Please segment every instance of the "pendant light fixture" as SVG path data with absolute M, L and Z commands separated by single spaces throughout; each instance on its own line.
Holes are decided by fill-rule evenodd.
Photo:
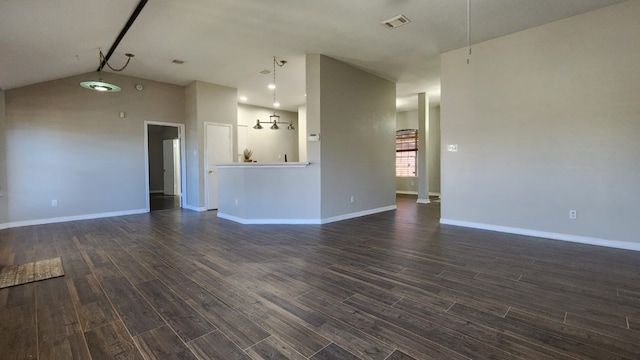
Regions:
M 276 64 L 278 67 L 282 67 L 288 62 L 285 60 L 278 60 L 274 55 L 273 60 L 273 82 L 268 85 L 268 88 L 273 91 L 273 114 L 269 116 L 269 121 L 260 121 L 258 118 L 256 121 L 256 125 L 252 128 L 260 130 L 264 128 L 260 124 L 265 123 L 273 124 L 269 128 L 273 130 L 278 130 L 279 128 L 278 124 L 288 124 L 287 129 L 290 130 L 296 130 L 292 122 L 280 122 L 280 116 L 276 114 L 275 109 L 280 107 L 280 103 L 277 101 L 276 90 Z
M 110 48 L 105 57 L 100 48 L 99 52 L 100 58 L 99 66 L 97 70 L 99 77 L 99 81 L 84 81 L 79 84 L 84 88 L 102 92 L 117 92 L 122 89 L 118 86 L 110 83 L 104 82 L 101 75 L 101 71 L 105 65 L 115 72 L 121 71 L 125 69 L 134 55 L 130 53 L 125 54 L 128 58 L 124 66 L 119 69 L 112 68 L 108 63 L 108 61 L 115 50 L 137 18 L 149 0 L 140 0 L 140 1 Z
M 124 66 L 118 69 L 111 67 L 105 59 L 104 55 L 101 50 L 99 50 L 100 62 L 100 67 L 98 68 L 99 80 L 97 81 L 89 80 L 91 81 L 84 81 L 80 83 L 81 87 L 92 90 L 103 92 L 118 92 L 122 89 L 119 86 L 103 81 L 101 74 L 102 66 L 103 63 L 108 66 L 112 70 L 118 72 L 123 71 L 128 65 L 131 59 L 134 55 L 130 53 L 125 54 L 128 58 Z

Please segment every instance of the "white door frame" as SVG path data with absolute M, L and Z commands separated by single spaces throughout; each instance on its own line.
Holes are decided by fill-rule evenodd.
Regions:
M 231 161 L 234 162 L 233 141 L 233 125 L 231 124 L 220 123 L 210 122 L 204 122 L 204 170 L 203 174 L 204 180 L 204 189 L 205 205 L 205 209 L 209 209 L 209 191 L 208 168 L 208 150 L 207 127 L 209 125 L 229 127 L 230 140 L 229 143 L 230 149 L 230 153 L 232 157 Z
M 149 166 L 148 135 L 149 125 L 155 125 L 173 127 L 178 128 L 178 137 L 180 141 L 180 187 L 179 191 L 180 201 L 180 208 L 184 207 L 186 203 L 187 192 L 186 187 L 186 149 L 185 145 L 186 141 L 185 124 L 153 121 L 144 121 L 144 143 L 145 167 L 146 211 L 150 213 L 150 196 L 149 179 L 150 181 Z

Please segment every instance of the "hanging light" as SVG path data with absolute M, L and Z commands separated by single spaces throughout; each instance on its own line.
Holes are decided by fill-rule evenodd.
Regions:
M 254 129 L 262 129 L 261 123 L 267 123 L 271 124 L 270 129 L 274 130 L 278 130 L 279 128 L 278 124 L 288 124 L 287 129 L 290 130 L 295 130 L 295 128 L 292 121 L 287 123 L 287 122 L 280 122 L 280 116 L 275 113 L 275 109 L 280 107 L 280 103 L 277 101 L 276 92 L 276 64 L 279 68 L 283 66 L 288 62 L 285 60 L 278 60 L 274 55 L 273 60 L 273 82 L 267 86 L 269 89 L 273 90 L 273 105 L 274 111 L 272 116 L 271 114 L 268 121 L 263 121 L 257 120 Z
M 104 56 L 101 50 L 99 51 L 100 59 L 100 66 L 98 69 L 99 80 L 97 81 L 92 80 L 80 82 L 80 86 L 84 88 L 101 92 L 118 92 L 122 89 L 119 86 L 103 81 L 101 74 L 102 67 L 102 63 L 104 59 Z M 118 69 L 112 68 L 106 61 L 105 64 L 112 70 L 118 72 L 124 70 L 127 66 L 134 55 L 129 53 L 125 54 L 128 58 L 124 66 Z

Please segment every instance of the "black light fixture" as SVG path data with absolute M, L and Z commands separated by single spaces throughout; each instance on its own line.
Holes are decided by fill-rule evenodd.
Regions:
M 104 54 L 99 49 L 100 61 L 101 65 L 98 70 L 99 80 L 97 81 L 90 80 L 81 82 L 80 85 L 84 88 L 97 91 L 104 92 L 118 92 L 122 89 L 119 86 L 103 81 L 101 74 L 102 64 L 103 62 L 111 69 L 116 72 L 123 71 L 128 65 L 131 59 L 135 56 L 129 52 L 125 54 L 128 58 L 124 66 L 118 69 L 115 69 L 108 64 L 105 60 Z
M 124 66 L 119 69 L 112 68 L 108 63 L 108 61 L 115 50 L 146 4 L 149 0 L 140 0 L 140 1 L 109 50 L 106 56 L 102 53 L 101 48 L 99 51 L 100 59 L 100 63 L 97 71 L 99 75 L 99 80 L 97 81 L 89 80 L 91 81 L 84 81 L 80 83 L 81 86 L 88 89 L 103 92 L 117 92 L 121 90 L 119 86 L 103 81 L 101 74 L 101 71 L 106 64 L 111 70 L 118 72 L 125 69 L 134 55 L 130 53 L 125 54 L 128 58 Z
M 252 128 L 257 129 L 262 129 L 261 123 L 268 123 L 272 124 L 269 128 L 273 130 L 278 130 L 279 128 L 278 124 L 288 124 L 287 129 L 290 130 L 296 130 L 292 122 L 280 122 L 280 116 L 275 113 L 275 108 L 279 108 L 280 104 L 277 100 L 276 95 L 276 64 L 279 68 L 283 66 L 288 62 L 285 60 L 278 60 L 274 55 L 273 60 L 273 82 L 267 86 L 273 91 L 273 106 L 274 110 L 273 114 L 269 116 L 269 121 L 261 121 L 257 118 L 256 125 Z

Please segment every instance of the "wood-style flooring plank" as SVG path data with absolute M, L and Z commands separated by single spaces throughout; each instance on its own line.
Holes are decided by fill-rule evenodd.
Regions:
M 358 357 L 350 353 L 346 350 L 333 343 L 332 343 L 327 346 L 308 359 L 313 360 L 331 360 L 335 359 L 350 360 L 359 360 Z
M 38 343 L 38 359 L 76 359 L 89 358 L 88 348 L 70 295 L 63 277 L 59 277 L 42 281 L 36 283 L 36 304 Z
M 134 336 L 144 333 L 166 324 L 163 320 L 152 307 L 138 291 L 127 279 L 122 277 L 106 280 L 101 283 L 108 297 L 130 333 Z
M 175 334 L 169 327 L 165 325 L 146 332 L 136 336 L 134 338 L 144 358 L 150 360 L 166 360 L 170 359 L 183 360 L 197 360 L 197 358 Z
M 135 285 L 147 300 L 153 307 L 165 320 L 169 325 L 185 343 L 217 329 L 212 325 L 186 302 L 179 297 L 158 279 L 157 279 Z
M 185 300 L 212 324 L 219 329 L 243 349 L 247 348 L 267 338 L 271 335 L 247 317 L 206 291 L 200 291 L 198 296 Z
M 122 322 L 118 320 L 114 322 L 88 331 L 85 334 L 92 360 L 126 359 L 131 360 L 143 360 L 142 356 L 133 341 Z
M 255 344 L 244 351 L 254 360 L 260 360 L 264 359 L 267 360 L 271 359 L 276 360 L 305 360 L 306 358 L 292 348 L 286 343 L 273 336 L 271 336 L 266 339 Z
M 247 360 L 251 359 L 246 353 L 230 340 L 220 331 L 215 331 L 203 336 L 188 343 L 188 346 L 199 359 L 204 360 L 216 360 L 220 359 L 231 360 Z

